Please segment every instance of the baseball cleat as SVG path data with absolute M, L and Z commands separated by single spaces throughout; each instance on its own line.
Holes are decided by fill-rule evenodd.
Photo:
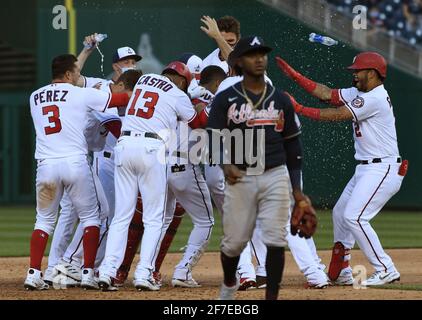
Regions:
M 220 290 L 220 295 L 218 299 L 219 300 L 235 300 L 235 295 L 238 290 L 239 286 L 239 285 L 238 281 L 235 286 L 230 287 L 226 286 L 223 282 Z
M 156 284 L 154 279 L 135 279 L 134 278 L 133 283 L 135 287 L 138 291 L 159 291 L 161 287 Z
M 81 281 L 82 277 L 81 270 L 80 268 L 69 263 L 62 261 L 61 263 L 55 266 L 55 268 L 58 272 L 63 274 L 77 281 Z
M 43 281 L 42 276 L 42 272 L 38 270 L 31 268 L 27 271 L 27 276 L 24 283 L 24 288 L 27 290 L 45 290 L 49 289 L 49 285 Z
M 122 287 L 124 284 L 128 276 L 128 272 L 124 271 L 123 271 L 119 269 L 116 274 L 116 276 L 113 280 L 113 285 L 117 287 Z
M 58 271 L 53 267 L 52 268 L 48 268 L 45 270 L 43 279 L 45 283 L 46 283 L 50 286 L 54 285 L 53 284 L 54 278 L 58 275 Z
M 198 288 L 202 286 L 193 279 L 187 280 L 176 279 L 172 279 L 172 283 L 171 281 L 173 287 L 177 287 L 192 288 Z
M 241 291 L 243 291 L 255 289 L 257 288 L 257 284 L 255 279 L 253 278 L 240 278 L 239 282 L 239 286 L 238 290 Z
M 361 283 L 362 286 L 376 286 L 383 285 L 391 283 L 398 281 L 400 281 L 400 273 L 396 270 L 395 270 L 391 272 L 377 271 L 374 273 L 366 280 Z
M 158 271 L 154 271 L 152 274 L 153 277 L 157 285 L 161 287 L 162 285 L 162 276 L 160 272 Z
M 256 285 L 257 289 L 265 289 L 266 287 L 266 276 L 261 276 L 257 275 L 256 278 Z
M 80 285 L 81 287 L 82 288 L 86 290 L 98 290 L 99 288 L 98 282 L 98 278 L 95 278 L 94 271 L 94 270 L 90 268 L 84 268 L 82 272 L 82 276 Z
M 322 281 L 324 282 L 317 283 L 307 282 L 306 286 L 304 286 L 308 289 L 323 289 L 327 288 L 330 284 L 330 282 L 328 281 Z
M 98 285 L 101 291 L 105 292 L 106 291 L 118 291 L 118 288 L 112 284 L 112 281 L 110 277 L 108 276 L 100 276 L 98 280 Z
M 342 269 L 339 275 L 336 280 L 332 282 L 334 284 L 332 285 L 342 286 L 346 286 L 353 285 L 354 281 L 352 270 L 349 266 L 348 268 L 346 268 Z

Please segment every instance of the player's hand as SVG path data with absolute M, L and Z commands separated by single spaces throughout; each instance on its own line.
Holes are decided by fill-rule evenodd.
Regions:
M 275 59 L 276 59 L 276 61 L 278 68 L 284 72 L 287 76 L 294 80 L 297 73 L 297 71 L 292 68 L 287 62 L 280 57 L 277 56 Z
M 91 51 L 95 49 L 97 47 L 98 43 L 95 38 L 97 34 L 98 33 L 94 33 L 94 34 L 86 36 L 83 42 L 84 46 L 84 47 L 87 51 Z
M 216 21 L 215 19 L 210 17 L 211 16 L 204 16 L 201 18 L 201 22 L 205 24 L 205 26 L 200 26 L 201 30 L 205 32 L 208 36 L 214 39 L 221 36 L 221 34 Z
M 245 174 L 241 171 L 239 169 L 237 166 L 230 164 L 224 164 L 223 166 L 223 170 L 225 177 L 226 180 L 229 185 L 233 185 L 237 183 L 244 175 Z
M 303 110 L 304 106 L 300 104 L 296 101 L 294 97 L 287 92 L 284 93 L 289 97 L 289 98 L 292 104 L 294 109 L 297 114 L 301 114 L 302 110 Z
M 317 220 L 316 213 L 309 198 L 301 192 L 294 192 L 295 204 L 291 217 L 291 232 L 293 236 L 297 234 L 301 237 L 309 238 L 312 237 L 316 230 L 317 226 Z
M 203 87 L 199 85 L 195 86 L 192 86 L 188 87 L 188 93 L 191 99 L 195 99 L 200 97 L 206 93 L 206 89 Z

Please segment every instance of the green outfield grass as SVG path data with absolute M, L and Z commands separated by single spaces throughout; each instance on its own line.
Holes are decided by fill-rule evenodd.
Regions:
M 372 223 L 380 238 L 385 248 L 409 248 L 422 247 L 422 212 L 388 211 L 384 211 L 374 219 Z M 34 207 L 0 207 L 0 256 L 29 256 L 29 241 L 35 219 L 35 211 Z M 332 245 L 332 224 L 330 211 L 318 211 L 319 225 L 315 240 L 318 249 L 331 249 Z M 185 216 L 176 236 L 170 251 L 177 252 L 186 244 L 192 225 L 188 215 Z M 208 249 L 210 251 L 218 251 L 222 233 L 220 216 L 216 211 L 215 216 L 216 222 Z

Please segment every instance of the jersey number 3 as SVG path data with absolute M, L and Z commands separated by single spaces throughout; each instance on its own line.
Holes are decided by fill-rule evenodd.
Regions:
M 61 122 L 59 118 L 60 116 L 59 110 L 58 106 L 54 105 L 49 105 L 51 106 L 46 106 L 42 108 L 42 111 L 43 115 L 48 115 L 48 120 L 51 125 L 52 123 L 52 125 L 44 127 L 45 133 L 47 135 L 54 134 L 60 132 L 62 128 Z
M 146 118 L 144 119 L 149 119 L 153 116 L 155 109 L 155 107 L 158 101 L 159 96 L 157 92 L 146 91 L 141 98 L 146 100 L 144 104 L 144 105 L 137 109 L 136 114 L 137 117 Z M 135 91 L 135 95 L 130 107 L 128 111 L 128 115 L 135 115 L 135 107 L 137 103 L 139 97 L 142 91 L 140 88 Z

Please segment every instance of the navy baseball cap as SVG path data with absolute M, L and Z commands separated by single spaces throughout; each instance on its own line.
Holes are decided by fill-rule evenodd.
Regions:
M 141 56 L 136 54 L 136 53 L 132 48 L 128 47 L 122 47 L 117 49 L 113 56 L 113 60 L 112 58 L 113 63 L 115 63 L 122 60 L 132 58 L 136 60 L 134 61 L 139 61 L 143 58 Z
M 267 53 L 273 50 L 272 48 L 265 45 L 263 39 L 258 36 L 249 36 L 240 39 L 236 45 L 233 50 L 229 55 L 227 63 L 233 68 L 237 59 L 249 52 L 254 51 L 261 51 Z

